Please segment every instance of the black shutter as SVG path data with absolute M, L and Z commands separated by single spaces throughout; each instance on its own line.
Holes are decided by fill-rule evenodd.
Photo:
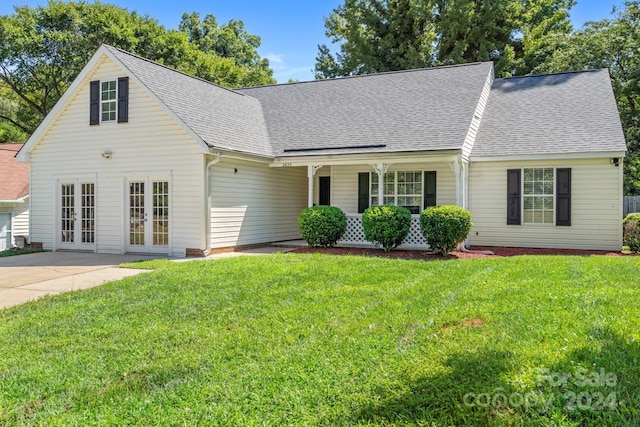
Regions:
M 117 122 L 119 123 L 128 122 L 128 115 L 129 81 L 129 77 L 122 77 L 118 79 L 118 92 L 117 99 L 118 103 L 117 110 Z
M 507 225 L 521 225 L 521 169 L 509 169 L 507 172 Z
M 98 125 L 100 122 L 100 81 L 90 81 L 90 125 Z
M 432 206 L 436 206 L 436 191 L 437 187 L 436 182 L 436 171 L 425 171 L 424 174 L 424 185 L 423 189 L 424 194 L 423 201 L 423 208 L 427 208 Z
M 556 170 L 556 226 L 571 226 L 571 168 L 560 168 Z
M 370 175 L 368 172 L 358 173 L 358 213 L 363 213 L 369 206 L 369 181 Z

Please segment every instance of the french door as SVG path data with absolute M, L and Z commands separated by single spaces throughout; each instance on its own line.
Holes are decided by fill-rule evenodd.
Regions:
M 127 252 L 158 253 L 169 253 L 169 247 L 170 225 L 169 218 L 170 206 L 169 181 L 165 179 L 142 178 L 144 179 L 128 179 L 127 184 L 127 216 L 128 222 L 127 238 Z
M 95 250 L 96 225 L 95 216 L 95 183 L 90 181 L 80 180 L 67 180 L 59 182 L 59 193 L 58 197 L 59 215 L 59 220 L 58 248 L 62 249 L 83 250 Z

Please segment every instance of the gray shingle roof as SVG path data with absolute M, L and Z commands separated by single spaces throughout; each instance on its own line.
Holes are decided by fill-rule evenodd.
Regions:
M 320 154 L 342 154 L 455 150 L 460 150 L 468 131 L 484 85 L 492 70 L 491 62 L 386 73 L 335 79 L 230 90 L 182 73 L 116 48 L 105 46 L 113 55 L 209 146 L 252 154 L 281 157 Z M 494 81 L 470 158 L 481 157 L 609 151 L 626 151 L 626 145 L 607 69 L 592 71 L 499 79 Z
M 273 150 L 276 156 L 311 154 L 418 151 L 427 150 L 460 149 L 467 133 L 483 87 L 492 69 L 492 63 L 476 63 L 458 66 L 444 67 L 299 83 L 240 89 L 242 93 L 255 97 L 261 101 Z
M 271 156 L 272 152 L 264 120 L 260 103 L 257 99 L 221 87 L 200 79 L 189 76 L 127 52 L 110 46 L 105 47 L 193 131 L 209 145 L 213 147 L 261 155 Z
M 471 155 L 471 161 L 475 157 L 613 151 L 626 151 L 626 145 L 607 69 L 589 71 L 498 79 L 494 81 Z

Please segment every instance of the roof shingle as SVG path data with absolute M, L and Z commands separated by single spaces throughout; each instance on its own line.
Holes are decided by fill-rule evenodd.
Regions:
M 488 62 L 446 67 L 441 67 L 308 82 L 240 89 L 239 92 L 255 97 L 261 101 L 272 147 L 276 156 L 311 154 L 422 151 L 450 149 L 460 149 L 467 133 L 483 87 L 492 70 L 492 64 Z
M 262 113 L 260 102 L 256 99 L 158 64 L 117 48 L 105 45 L 108 50 L 173 112 L 209 146 L 261 155 L 272 155 L 267 132 Z
M 480 157 L 615 151 L 626 151 L 626 145 L 617 107 L 607 69 L 589 71 L 495 79 L 471 155 L 471 161 L 475 157 Z
M 17 200 L 29 194 L 29 165 L 25 163 L 18 163 L 15 157 L 24 144 L 6 144 L 0 144 L 0 200 Z

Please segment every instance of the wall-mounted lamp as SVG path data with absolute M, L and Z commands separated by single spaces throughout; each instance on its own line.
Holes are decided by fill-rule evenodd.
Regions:
M 112 152 L 110 151 L 103 151 L 101 154 L 102 157 L 106 159 L 111 159 L 112 157 Z
M 238 169 L 236 168 L 234 168 L 234 173 L 237 174 L 238 173 Z
M 611 158 L 610 163 L 614 165 L 615 167 L 619 167 L 619 158 L 615 157 L 613 158 Z

